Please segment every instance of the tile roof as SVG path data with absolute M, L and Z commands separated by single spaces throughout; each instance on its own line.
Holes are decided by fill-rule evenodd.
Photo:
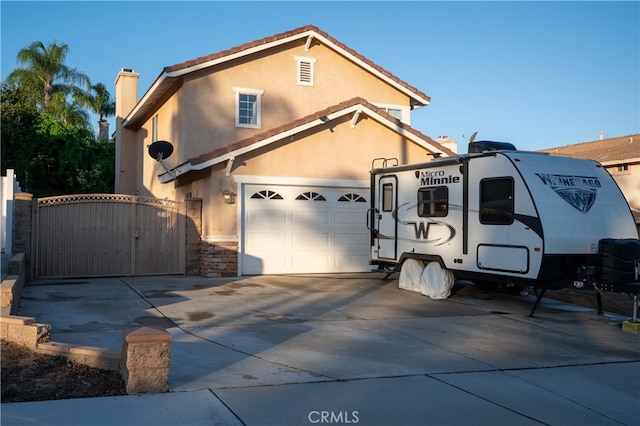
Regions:
M 163 68 L 166 73 L 170 73 L 206 63 L 214 60 L 230 56 L 254 48 L 266 45 L 284 39 L 296 36 L 310 31 L 314 32 L 330 41 L 337 46 L 386 76 L 398 84 L 406 88 L 412 92 L 425 99 L 430 100 L 430 97 L 366 58 L 362 55 L 347 46 L 314 25 L 306 25 L 295 29 L 240 45 L 232 48 L 188 61 Z
M 212 66 L 218 63 L 265 49 L 280 43 L 309 36 L 314 36 L 337 50 L 341 50 L 344 55 L 350 56 L 354 62 L 359 62 L 362 66 L 366 67 L 408 95 L 412 107 L 421 107 L 430 103 L 430 97 L 366 58 L 320 29 L 312 25 L 306 25 L 299 28 L 250 42 L 222 51 L 170 66 L 165 67 L 161 73 L 147 90 L 132 111 L 128 114 L 123 123 L 124 127 L 133 128 L 139 127 L 147 115 L 155 108 L 155 104 L 161 101 L 167 92 L 175 89 L 179 85 L 184 74 Z
M 619 163 L 626 162 L 630 160 L 640 161 L 640 134 L 629 135 L 611 138 L 546 149 L 541 151 L 556 155 L 595 160 L 605 165 L 608 163 Z
M 315 122 L 324 122 L 327 117 L 356 106 L 360 106 L 371 111 L 370 115 L 376 115 L 396 125 L 401 131 L 431 147 L 433 151 L 438 151 L 448 156 L 456 156 L 454 152 L 415 129 L 387 113 L 384 109 L 380 108 L 360 97 L 356 97 L 290 122 L 275 128 L 270 129 L 255 135 L 189 159 L 173 169 L 183 174 L 191 170 L 197 170 L 208 167 L 218 162 L 224 161 L 229 154 L 240 151 L 245 152 L 263 146 L 261 143 L 272 138 L 278 139 L 279 135 L 286 137 L 287 133 L 308 124 Z M 170 180 L 167 176 L 162 180 L 165 182 Z M 167 173 L 163 173 L 159 176 L 167 175 Z

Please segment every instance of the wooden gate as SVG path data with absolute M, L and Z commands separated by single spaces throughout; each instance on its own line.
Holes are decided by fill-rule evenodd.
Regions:
M 166 200 L 118 194 L 88 194 L 51 197 L 38 199 L 33 215 L 35 278 L 148 275 L 155 274 L 185 274 L 186 219 L 184 203 Z

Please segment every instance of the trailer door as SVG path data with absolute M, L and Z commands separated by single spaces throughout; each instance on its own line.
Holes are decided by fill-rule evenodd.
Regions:
M 495 274 L 517 275 L 524 276 L 530 272 L 530 249 L 535 233 L 518 218 L 529 213 L 527 193 L 510 161 L 503 155 L 488 156 L 476 158 L 469 162 L 468 235 L 468 248 L 470 256 L 475 256 L 476 266 L 479 271 Z
M 396 218 L 397 214 L 397 178 L 393 175 L 387 175 L 380 178 L 378 186 L 378 191 L 377 222 L 376 226 L 377 232 L 377 241 L 378 257 L 382 259 L 387 259 L 396 260 L 397 252 L 397 222 Z

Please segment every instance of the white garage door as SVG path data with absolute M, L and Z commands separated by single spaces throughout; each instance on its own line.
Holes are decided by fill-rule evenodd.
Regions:
M 290 273 L 359 272 L 369 271 L 369 234 L 366 224 L 366 215 L 369 205 L 369 189 L 358 188 L 246 185 L 244 192 L 242 271 L 243 275 Z

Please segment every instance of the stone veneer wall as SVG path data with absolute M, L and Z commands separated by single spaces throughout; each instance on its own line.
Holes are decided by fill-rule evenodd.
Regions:
M 235 277 L 238 273 L 238 242 L 212 242 L 202 241 L 200 256 L 200 275 L 207 277 Z
M 185 270 L 186 275 L 200 275 L 200 265 L 201 247 L 202 243 L 201 239 L 202 221 L 202 199 L 198 198 L 185 198 L 186 208 L 186 229 L 187 233 L 186 240 L 186 261 Z
M 15 193 L 14 198 L 13 240 L 12 253 L 24 253 L 26 262 L 26 274 L 25 278 L 28 282 L 32 277 L 32 268 L 33 268 L 31 256 L 32 240 L 32 212 L 33 196 L 29 193 Z

